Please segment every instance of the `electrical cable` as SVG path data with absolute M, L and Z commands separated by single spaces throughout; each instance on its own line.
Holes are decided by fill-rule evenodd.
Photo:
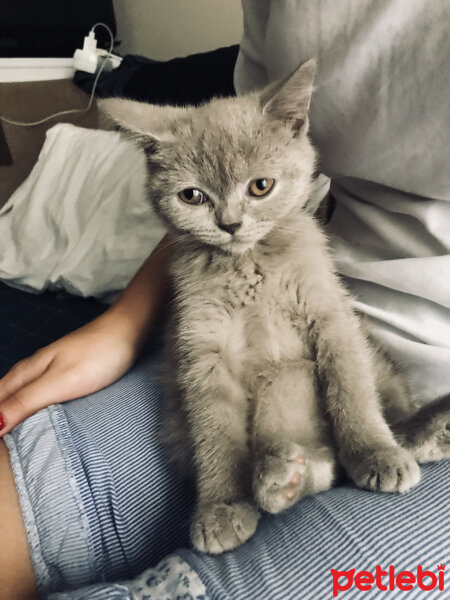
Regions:
M 91 109 L 97 84 L 100 76 L 106 64 L 108 57 L 112 56 L 112 52 L 114 45 L 114 36 L 109 26 L 100 22 L 94 25 L 91 29 L 92 33 L 99 26 L 103 26 L 108 31 L 110 38 L 110 47 L 106 54 L 94 80 L 93 86 L 87 107 L 80 109 L 72 109 L 61 111 L 34 122 L 23 122 L 17 121 L 0 116 L 0 120 L 11 125 L 27 127 L 40 125 L 56 117 L 79 113 L 86 113 Z

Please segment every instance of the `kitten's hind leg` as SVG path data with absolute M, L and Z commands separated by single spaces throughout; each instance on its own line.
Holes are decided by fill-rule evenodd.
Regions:
M 439 399 L 432 403 L 421 408 L 414 414 L 410 417 L 391 426 L 400 444 L 412 452 L 418 462 L 421 463 L 443 459 L 450 458 L 450 395 Z
M 278 513 L 290 507 L 302 497 L 327 489 L 332 485 L 335 471 L 335 460 L 333 450 L 325 444 L 326 436 L 323 423 L 319 416 L 319 405 L 315 387 L 312 364 L 307 360 L 302 364 L 295 363 L 282 368 L 278 367 L 266 371 L 260 381 L 253 421 L 252 441 L 253 457 L 253 495 L 256 503 L 263 510 L 270 513 Z

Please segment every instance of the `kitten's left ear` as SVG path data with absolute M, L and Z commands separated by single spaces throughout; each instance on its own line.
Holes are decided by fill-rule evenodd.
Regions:
M 107 121 L 117 128 L 126 137 L 144 146 L 155 146 L 167 140 L 170 123 L 179 116 L 184 109 L 170 106 L 159 106 L 146 103 L 119 98 L 108 98 L 98 101 L 98 105 Z
M 277 82 L 271 84 L 264 89 L 260 95 L 260 99 L 264 114 L 281 121 L 291 128 L 296 137 L 307 122 L 307 115 L 313 89 L 313 83 L 316 66 L 316 59 L 310 59 L 294 71 L 290 76 Z

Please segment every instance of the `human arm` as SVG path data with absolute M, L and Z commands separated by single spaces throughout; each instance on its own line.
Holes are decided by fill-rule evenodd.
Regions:
M 95 392 L 119 379 L 134 363 L 151 329 L 155 324 L 168 291 L 168 266 L 174 241 L 167 235 L 147 259 L 124 291 L 109 309 L 93 321 L 40 350 L 15 365 L 0 381 L 0 411 L 6 427 L 0 428 L 0 435 L 7 433 L 19 423 L 42 408 L 52 404 L 69 400 Z

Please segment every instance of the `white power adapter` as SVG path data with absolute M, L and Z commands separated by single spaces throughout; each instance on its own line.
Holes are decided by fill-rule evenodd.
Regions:
M 73 58 L 73 65 L 74 69 L 84 71 L 92 74 L 96 72 L 98 63 L 97 46 L 97 42 L 93 28 L 89 33 L 89 35 L 84 37 L 84 41 L 83 48 L 75 51 Z
M 97 25 L 102 25 L 108 29 L 112 39 L 112 34 L 109 29 L 103 24 L 99 23 L 92 28 L 88 35 L 84 37 L 83 48 L 75 51 L 73 58 L 73 65 L 74 69 L 94 74 L 101 65 L 102 71 L 106 72 L 112 70 L 120 65 L 122 58 L 111 53 L 111 49 L 107 51 L 97 47 L 97 40 L 95 36 L 94 30 Z

